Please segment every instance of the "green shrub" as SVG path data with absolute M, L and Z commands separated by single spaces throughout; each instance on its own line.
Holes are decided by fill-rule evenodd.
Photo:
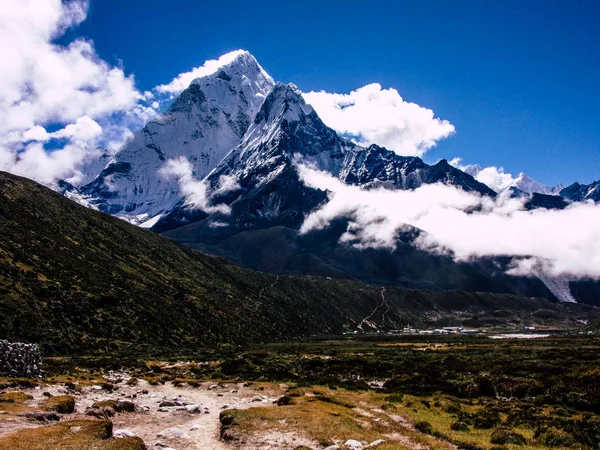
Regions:
M 489 429 L 493 428 L 501 423 L 502 419 L 497 411 L 488 409 L 485 409 L 473 415 L 473 424 L 475 428 L 482 429 Z
M 429 422 L 425 421 L 420 421 L 415 424 L 415 429 L 423 433 L 428 434 L 432 434 L 433 432 L 433 428 L 431 424 Z
M 536 437 L 540 443 L 548 447 L 554 448 L 559 447 L 570 447 L 574 445 L 575 441 L 572 435 L 562 430 L 552 427 L 540 433 L 536 433 Z
M 470 431 L 468 426 L 464 422 L 456 421 L 458 422 L 454 422 L 451 426 L 451 429 L 455 431 L 467 432 Z
M 521 445 L 525 445 L 527 442 L 526 438 L 520 434 L 513 431 L 507 428 L 498 428 L 492 433 L 491 438 L 491 443 L 496 444 L 506 444 Z
M 402 403 L 404 399 L 404 396 L 401 394 L 393 394 L 386 396 L 385 400 L 390 403 Z
M 461 407 L 459 403 L 454 402 L 443 406 L 443 411 L 449 414 L 459 414 L 461 411 Z

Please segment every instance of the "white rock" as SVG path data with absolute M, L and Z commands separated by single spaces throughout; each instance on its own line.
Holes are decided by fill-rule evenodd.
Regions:
M 379 439 L 374 441 L 369 444 L 368 444 L 367 448 L 373 448 L 383 444 L 384 442 L 385 444 L 385 440 L 381 439 Z
M 347 440 L 344 444 L 344 446 L 350 449 L 361 449 L 363 448 L 363 444 L 361 442 L 351 439 L 349 440 Z
M 90 388 L 93 390 L 102 390 L 102 386 L 98 385 L 94 385 Z
M 133 437 L 137 436 L 134 433 L 128 430 L 123 429 L 119 429 L 114 431 L 113 432 L 113 437 L 116 438 Z
M 262 402 L 263 400 L 263 398 L 259 396 L 256 396 L 251 399 L 251 402 Z
M 332 445 L 327 447 L 323 450 L 339 450 L 340 448 L 340 446 L 338 445 Z
M 190 404 L 192 405 L 186 405 L 185 408 L 189 413 L 201 413 L 201 410 L 199 406 L 195 404 Z
M 189 435 L 179 428 L 174 427 L 172 428 L 168 428 L 160 432 L 157 436 L 159 437 L 171 439 L 190 439 Z

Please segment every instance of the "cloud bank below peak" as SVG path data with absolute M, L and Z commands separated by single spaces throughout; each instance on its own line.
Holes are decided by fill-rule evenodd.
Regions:
M 430 252 L 451 255 L 456 261 L 467 261 L 480 258 L 506 256 L 514 257 L 514 263 L 509 273 L 517 275 L 600 279 L 600 206 L 592 203 L 573 203 L 563 210 L 536 209 L 530 211 L 525 208 L 525 199 L 510 198 L 508 193 L 499 194 L 496 199 L 467 192 L 455 187 L 441 184 L 424 185 L 412 191 L 382 189 L 367 189 L 345 184 L 328 174 L 302 163 L 297 163 L 298 172 L 303 182 L 310 187 L 327 191 L 329 200 L 306 217 L 301 229 L 302 233 L 325 228 L 337 218 L 349 219 L 349 226 L 341 241 L 359 248 L 395 248 L 398 232 L 410 226 L 425 231 L 416 240 L 417 247 Z
M 325 124 L 342 134 L 352 137 L 355 142 L 362 145 L 378 144 L 404 156 L 422 156 L 439 142 L 455 133 L 455 127 L 448 121 L 437 118 L 432 110 L 404 100 L 395 88 L 383 89 L 379 83 L 373 83 L 360 88 L 348 94 L 329 93 L 324 91 L 303 93 L 305 100 L 314 108 Z

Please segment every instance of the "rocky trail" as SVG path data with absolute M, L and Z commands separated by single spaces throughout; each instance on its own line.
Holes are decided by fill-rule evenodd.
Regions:
M 111 373 L 109 377 L 92 382 L 53 384 L 18 389 L 15 393 L 27 399 L 19 412 L 4 411 L 0 401 L 0 450 L 4 450 L 2 436 L 21 430 L 85 419 L 109 419 L 113 425 L 112 438 L 137 437 L 142 439 L 148 449 L 185 450 L 271 450 L 321 447 L 320 442 L 312 437 L 293 416 L 293 411 L 288 411 L 275 423 L 264 422 L 247 430 L 244 435 L 221 440 L 220 412 L 227 410 L 243 410 L 254 407 L 276 407 L 286 397 L 290 386 L 266 383 L 165 382 L 159 383 L 135 379 L 124 373 Z M 436 444 L 430 445 L 413 440 L 418 433 L 410 422 L 400 415 L 375 408 L 368 402 L 360 402 L 360 406 L 350 409 L 350 418 L 362 429 L 367 431 L 377 427 L 381 428 L 381 435 L 362 442 L 337 435 L 333 429 L 329 450 L 377 448 L 387 442 L 387 448 L 410 450 L 456 449 L 456 447 L 442 440 L 436 440 Z M 44 409 L 45 401 L 62 396 L 75 399 L 74 411 L 58 413 Z M 304 399 L 315 399 L 315 392 L 306 392 Z M 401 427 L 392 427 L 393 422 Z
M 374 329 L 379 329 L 375 321 L 371 320 L 379 310 L 385 307 L 385 309 L 382 313 L 382 318 L 381 322 L 380 327 L 383 327 L 385 322 L 385 315 L 389 312 L 390 308 L 385 295 L 385 287 L 382 287 L 380 292 L 381 300 L 376 306 L 372 312 L 367 316 L 357 325 L 357 329 L 364 331 L 363 326 L 365 324 L 370 327 Z
M 214 450 L 232 448 L 219 441 L 220 424 L 218 415 L 222 410 L 230 408 L 242 409 L 254 406 L 262 406 L 273 405 L 280 393 L 272 388 L 250 387 L 241 383 L 203 383 L 196 387 L 183 386 L 177 387 L 170 383 L 153 385 L 141 379 L 136 386 L 129 386 L 125 380 L 114 384 L 114 390 L 108 390 L 99 385 L 94 385 L 73 389 L 58 385 L 52 385 L 21 390 L 25 394 L 30 395 L 34 398 L 27 402 L 27 406 L 35 408 L 49 396 L 70 395 L 76 398 L 75 412 L 63 416 L 64 420 L 88 419 L 95 418 L 85 413 L 91 411 L 94 403 L 114 400 L 134 402 L 136 409 L 136 413 L 120 413 L 108 418 L 113 422 L 113 436 L 136 436 L 142 439 L 148 448 L 167 448 L 179 450 Z M 25 428 L 37 427 L 39 424 L 22 415 L 0 420 L 0 436 Z

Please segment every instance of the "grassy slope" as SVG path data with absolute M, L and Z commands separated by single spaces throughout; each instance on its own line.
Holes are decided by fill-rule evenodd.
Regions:
M 254 342 L 319 333 L 338 333 L 369 314 L 380 301 L 380 288 L 350 281 L 305 277 L 275 277 L 239 267 L 224 260 L 188 250 L 167 239 L 104 214 L 84 208 L 30 180 L 0 172 L 0 338 L 41 342 L 46 352 L 63 353 L 107 349 L 124 342 L 166 347 Z M 448 293 L 390 289 L 385 292 L 391 310 L 386 314 L 386 326 L 392 328 L 412 323 L 442 319 L 455 309 L 469 311 L 460 318 L 485 322 L 488 316 L 497 322 L 526 317 L 527 321 L 555 323 L 568 319 L 600 316 L 598 310 L 581 306 L 551 304 L 547 301 L 505 295 Z M 371 318 L 381 323 L 383 307 Z

